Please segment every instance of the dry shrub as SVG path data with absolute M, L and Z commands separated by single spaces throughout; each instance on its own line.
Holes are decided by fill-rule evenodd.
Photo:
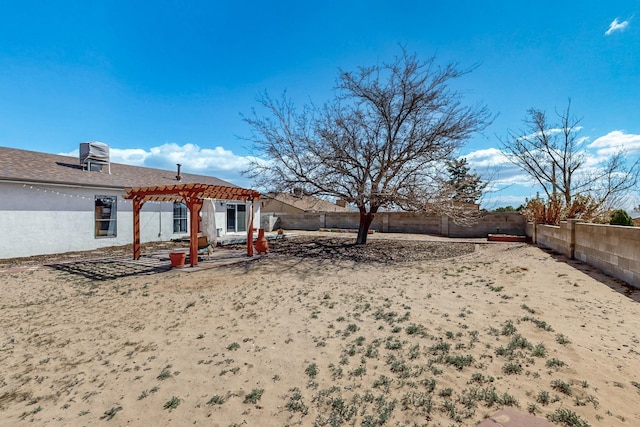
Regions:
M 597 202 L 592 196 L 586 195 L 577 195 L 572 198 L 571 204 L 567 206 L 563 198 L 557 196 L 553 196 L 546 202 L 539 198 L 527 200 L 522 213 L 528 221 L 542 224 L 559 225 L 560 222 L 569 219 L 576 219 L 583 222 L 598 223 L 607 223 L 608 211 L 602 208 L 602 204 Z

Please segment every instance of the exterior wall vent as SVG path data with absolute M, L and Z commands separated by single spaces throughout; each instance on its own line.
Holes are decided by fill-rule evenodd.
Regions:
M 111 174 L 110 168 L 109 147 L 107 144 L 99 142 L 85 142 L 80 144 L 79 157 L 80 164 L 84 170 L 101 172 L 103 165 L 108 165 L 108 173 Z

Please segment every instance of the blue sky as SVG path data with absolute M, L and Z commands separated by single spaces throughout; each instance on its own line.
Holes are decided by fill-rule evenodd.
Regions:
M 0 146 L 76 155 L 80 142 L 101 141 L 110 145 L 112 161 L 171 169 L 180 162 L 186 172 L 214 175 L 246 187 L 252 185 L 239 174 L 251 152 L 245 139 L 251 134 L 240 116 L 257 107 L 256 96 L 265 90 L 276 97 L 284 91 L 299 104 L 331 100 L 337 72 L 391 60 L 400 53 L 399 45 L 425 59 L 435 55 L 438 63 L 458 62 L 461 68 L 479 67 L 454 84 L 468 103 L 484 102 L 497 117 L 485 133 L 472 137 L 461 152 L 480 173 L 492 176 L 492 192 L 485 197 L 484 207 L 518 205 L 539 190 L 501 155 L 497 142 L 510 131 L 520 130 L 528 109 L 534 107 L 552 112 L 565 109 L 570 97 L 573 113 L 583 118 L 581 135 L 587 138 L 584 144 L 594 162 L 623 144 L 630 159 L 640 154 L 640 0 L 582 1 L 441 1 L 259 1 L 64 1 L 0 0 Z

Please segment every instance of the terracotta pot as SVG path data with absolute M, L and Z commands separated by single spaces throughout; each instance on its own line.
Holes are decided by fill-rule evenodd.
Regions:
M 186 253 L 184 252 L 170 252 L 169 255 L 171 262 L 172 269 L 173 268 L 180 268 L 184 267 L 185 262 L 186 258 Z
M 268 253 L 268 242 L 264 234 L 264 229 L 260 228 L 258 231 L 258 237 L 255 244 L 256 250 L 258 254 L 264 254 Z

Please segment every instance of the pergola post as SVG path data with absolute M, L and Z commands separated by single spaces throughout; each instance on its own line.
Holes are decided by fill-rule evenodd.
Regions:
M 251 202 L 251 206 L 249 226 L 247 228 L 247 256 L 252 257 L 253 255 L 253 233 L 254 211 L 254 202 L 252 197 Z
M 132 201 L 133 203 L 133 259 L 136 260 L 140 259 L 141 255 L 141 248 L 140 225 L 140 211 L 144 203 L 144 200 L 137 197 L 134 197 Z
M 184 198 L 189 209 L 191 222 L 190 223 L 190 264 L 192 268 L 198 264 L 198 238 L 200 214 L 203 204 L 203 200 L 193 195 Z

